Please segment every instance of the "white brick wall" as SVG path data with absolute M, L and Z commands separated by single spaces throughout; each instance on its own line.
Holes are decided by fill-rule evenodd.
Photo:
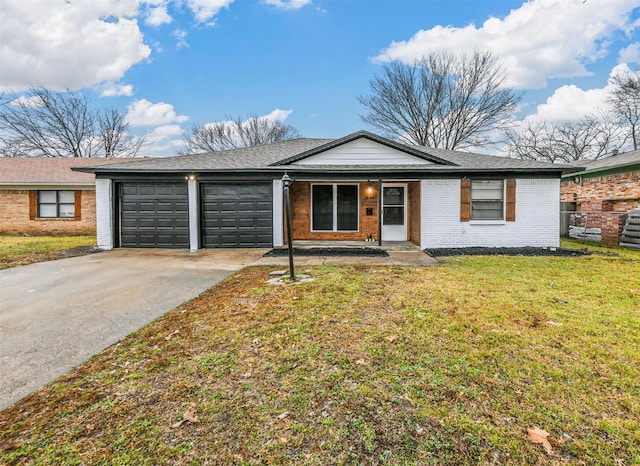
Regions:
M 547 247 L 559 247 L 559 201 L 560 179 L 516 179 L 516 221 L 485 224 L 474 222 L 460 222 L 460 180 L 456 179 L 421 180 L 421 248 L 447 248 L 479 246 L 484 247 L 520 247 L 524 246 Z
M 97 246 L 106 250 L 110 250 L 113 248 L 112 225 L 112 181 L 109 179 L 96 179 L 96 214 Z

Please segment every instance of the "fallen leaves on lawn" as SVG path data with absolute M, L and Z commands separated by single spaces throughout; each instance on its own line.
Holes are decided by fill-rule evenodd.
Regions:
M 548 320 L 544 322 L 546 323 L 546 324 L 554 326 L 560 326 L 563 324 L 555 322 L 551 320 Z
M 185 423 L 195 423 L 199 422 L 198 420 L 198 416 L 194 409 L 194 411 L 187 410 L 183 415 L 183 418 L 179 421 L 171 425 L 172 428 L 177 428 L 181 426 Z
M 393 343 L 398 339 L 398 336 L 396 335 L 389 335 L 391 336 L 387 336 L 386 339 L 388 342 Z
M 179 330 L 175 330 L 165 337 L 165 340 L 168 341 L 173 337 L 179 334 L 180 333 Z
M 554 452 L 551 445 L 547 438 L 550 434 L 543 430 L 535 427 L 533 428 L 528 428 L 527 431 L 529 435 L 531 442 L 538 444 L 542 444 L 547 454 L 550 455 Z

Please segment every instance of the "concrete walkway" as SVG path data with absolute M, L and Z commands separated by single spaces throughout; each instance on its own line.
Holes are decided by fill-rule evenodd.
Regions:
M 211 287 L 232 273 L 248 265 L 288 266 L 288 256 L 262 257 L 270 249 L 211 249 L 190 253 L 186 250 L 118 249 L 112 251 L 0 270 L 0 411 L 80 364 L 131 333 Z M 436 261 L 414 247 L 388 250 L 389 257 L 336 256 L 322 257 L 295 257 L 295 265 L 434 265 Z

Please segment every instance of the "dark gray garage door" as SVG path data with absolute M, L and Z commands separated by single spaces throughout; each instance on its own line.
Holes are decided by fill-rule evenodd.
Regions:
M 120 246 L 129 247 L 183 248 L 189 246 L 188 203 L 187 183 L 173 184 L 122 183 L 120 187 Z
M 246 247 L 271 247 L 273 243 L 272 238 L 272 183 L 259 183 L 257 184 L 203 184 L 201 190 L 202 227 L 203 235 L 203 247 L 207 248 Z

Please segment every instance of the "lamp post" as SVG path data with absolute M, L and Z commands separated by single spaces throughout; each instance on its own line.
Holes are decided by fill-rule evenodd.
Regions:
M 292 281 L 296 281 L 295 274 L 293 256 L 292 233 L 291 217 L 290 208 L 290 202 L 289 189 L 290 185 L 293 181 L 285 171 L 285 173 L 282 178 L 284 195 L 286 217 L 287 229 L 287 236 L 289 259 L 289 264 L 290 278 Z

